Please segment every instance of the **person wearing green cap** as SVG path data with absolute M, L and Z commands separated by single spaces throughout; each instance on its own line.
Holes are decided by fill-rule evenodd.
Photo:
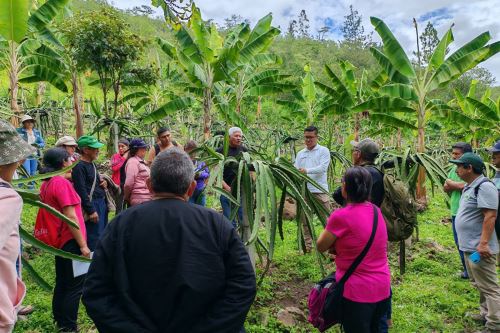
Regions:
M 496 186 L 500 197 L 500 140 L 498 140 L 490 150 L 489 150 L 492 155 L 491 156 L 491 164 L 496 168 L 496 172 L 494 177 L 492 180 L 495 185 Z M 496 233 L 500 245 L 500 225 L 499 220 L 497 215 L 497 220 L 495 226 Z M 500 252 L 497 256 L 497 266 L 500 266 Z
M 494 229 L 498 206 L 498 194 L 495 185 L 483 175 L 484 163 L 479 156 L 470 152 L 466 152 L 458 159 L 450 160 L 450 162 L 457 165 L 456 173 L 466 184 L 463 189 L 455 222 L 459 245 L 459 249 L 464 252 L 466 265 L 470 280 L 479 291 L 480 297 L 480 313 L 469 315 L 473 319 L 485 323 L 485 332 L 500 332 L 500 289 L 496 269 L 496 256 L 499 252 L 499 246 Z M 480 262 L 472 262 L 471 255 L 477 252 L 480 256 Z
M 81 154 L 80 160 L 76 166 L 72 169 L 73 186 L 81 198 L 81 203 L 87 231 L 87 239 L 88 247 L 93 251 L 108 222 L 108 211 L 105 192 L 106 182 L 101 179 L 94 162 L 98 158 L 99 149 L 105 145 L 92 136 L 83 136 L 78 139 L 77 143 Z
M 0 210 L 2 213 L 0 215 L 0 332 L 12 332 L 17 318 L 17 314 L 21 307 L 21 304 L 26 292 L 25 286 L 17 272 L 16 267 L 20 253 L 20 245 L 19 226 L 23 204 L 22 198 L 19 195 L 12 187 L 11 183 L 14 173 L 24 159 L 36 153 L 36 149 L 25 141 L 17 132 L 15 128 L 7 122 L 0 120 Z

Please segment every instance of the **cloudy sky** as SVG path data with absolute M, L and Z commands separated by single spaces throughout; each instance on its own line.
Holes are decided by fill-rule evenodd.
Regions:
M 369 16 L 375 16 L 384 20 L 408 52 L 414 51 L 416 38 L 411 18 L 416 18 L 422 31 L 427 21 L 431 21 L 438 31 L 439 37 L 454 23 L 453 29 L 455 41 L 452 45 L 451 50 L 462 45 L 484 31 L 490 31 L 493 41 L 500 41 L 500 5 L 499 0 L 368 0 L 363 1 L 349 0 L 218 0 L 197 0 L 196 4 L 200 7 L 204 19 L 212 19 L 218 23 L 223 23 L 224 19 L 236 14 L 250 20 L 253 24 L 261 17 L 272 11 L 274 20 L 273 24 L 280 27 L 284 31 L 291 20 L 296 18 L 302 9 L 305 9 L 310 21 L 311 33 L 316 33 L 321 27 L 330 26 L 331 32 L 328 37 L 337 40 L 342 39 L 339 28 L 342 24 L 351 4 L 363 17 L 363 22 L 366 33 L 373 30 L 369 20 Z M 496 85 L 500 85 L 500 53 L 481 64 L 494 74 L 496 78 Z M 129 8 L 140 5 L 150 5 L 152 1 L 144 0 L 113 0 L 113 4 L 121 8 Z M 378 39 L 375 32 L 374 37 Z

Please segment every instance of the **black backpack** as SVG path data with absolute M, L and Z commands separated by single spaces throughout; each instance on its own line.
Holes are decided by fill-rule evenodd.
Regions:
M 500 216 L 499 212 L 500 206 L 500 189 L 497 188 L 498 192 L 499 205 L 497 209 L 497 213 L 495 225 L 495 229 L 498 241 L 499 239 L 500 241 Z M 485 177 L 474 189 L 474 193 L 477 199 L 477 196 L 479 192 L 480 186 L 484 183 L 488 182 L 493 183 L 490 179 L 486 178 Z

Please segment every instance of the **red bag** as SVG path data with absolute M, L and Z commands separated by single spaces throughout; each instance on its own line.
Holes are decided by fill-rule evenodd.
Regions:
M 59 220 L 57 223 L 43 219 L 39 213 L 36 219 L 34 230 L 34 237 L 44 243 L 48 245 L 59 249 L 63 244 L 61 244 L 61 236 L 62 224 L 63 222 Z M 44 202 L 44 193 L 41 192 L 40 195 L 41 201 Z M 44 192 L 45 192 L 50 185 L 51 180 L 49 180 Z M 44 209 L 43 207 L 39 210 Z

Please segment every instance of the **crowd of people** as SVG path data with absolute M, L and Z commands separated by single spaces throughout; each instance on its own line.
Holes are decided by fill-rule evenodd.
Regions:
M 39 209 L 35 225 L 35 237 L 56 248 L 92 259 L 88 273 L 75 274 L 75 261 L 55 256 L 55 285 L 52 304 L 53 317 L 59 332 L 78 332 L 77 319 L 80 299 L 100 332 L 245 332 L 244 321 L 256 294 L 255 271 L 237 231 L 244 212 L 226 196 L 220 195 L 222 214 L 206 207 L 206 188 L 210 173 L 208 166 L 196 157 L 197 142 L 189 141 L 181 148 L 167 128 L 157 130 L 157 143 L 151 147 L 141 138 L 121 139 L 110 163 L 111 177 L 101 174 L 95 164 L 103 143 L 88 135 L 75 139 L 69 136 L 61 137 L 54 147 L 41 152 L 45 144 L 31 117 L 24 116 L 19 130 L 0 120 L 0 207 L 5 214 L 0 215 L 0 332 L 12 332 L 26 289 L 20 278 L 19 264 L 20 250 L 19 224 L 23 202 L 11 184 L 15 172 L 22 163 L 28 175 L 35 174 L 39 155 L 42 161 L 41 174 L 56 173 L 76 163 L 70 171 L 44 179 L 40 187 L 40 200 L 54 208 L 74 223 L 68 224 L 44 208 Z M 342 301 L 343 310 L 342 326 L 346 332 L 387 332 L 391 324 L 391 278 L 387 255 L 388 234 L 381 208 L 384 197 L 383 173 L 374 165 L 381 148 L 372 138 L 351 142 L 353 167 L 346 170 L 340 187 L 329 194 L 327 173 L 330 162 L 330 151 L 318 143 L 318 129 L 311 125 L 304 130 L 304 148 L 298 153 L 293 165 L 315 182 L 306 184 L 313 197 L 331 214 L 315 245 L 319 252 L 328 252 L 336 264 L 335 278 L 340 281 L 371 238 L 368 252 L 345 283 Z M 485 332 L 500 332 L 500 291 L 496 270 L 499 242 L 495 231 L 500 187 L 500 140 L 491 148 L 492 164 L 499 170 L 492 183 L 483 175 L 485 164 L 466 142 L 453 145 L 451 162 L 454 166 L 443 188 L 450 196 L 453 233 L 463 267 L 462 278 L 469 278 L 480 293 L 480 312 L 472 317 L 485 325 Z M 243 131 L 236 126 L 228 130 L 229 143 L 225 154 L 236 157 L 249 150 L 243 145 Z M 234 194 L 239 164 L 229 161 L 224 165 L 222 187 L 227 193 Z M 301 219 L 306 253 L 313 249 L 313 231 L 303 215 Z M 332 198 L 342 207 L 332 212 Z M 108 223 L 108 213 L 116 210 L 116 217 Z

